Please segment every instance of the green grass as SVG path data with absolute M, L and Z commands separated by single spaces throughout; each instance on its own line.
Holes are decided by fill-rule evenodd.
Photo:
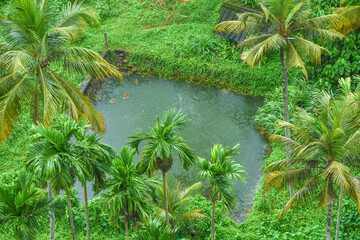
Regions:
M 222 1 L 199 0 L 195 1 L 166 1 L 153 0 L 143 1 L 132 0 L 125 2 L 109 1 L 100 1 L 96 3 L 89 1 L 85 3 L 96 7 L 102 19 L 102 26 L 97 29 L 88 29 L 81 40 L 77 44 L 101 52 L 104 48 L 104 33 L 107 33 L 109 44 L 108 49 L 125 49 L 129 54 L 130 65 L 136 65 L 141 71 L 159 75 L 163 77 L 188 81 L 225 88 L 241 94 L 264 96 L 268 91 L 282 85 L 282 72 L 279 57 L 276 52 L 263 62 L 261 67 L 250 69 L 248 65 L 242 63 L 240 58 L 241 50 L 236 48 L 230 43 L 213 34 L 213 30 L 219 19 L 219 11 Z M 299 76 L 299 71 L 290 70 L 290 79 Z M 215 51 L 219 51 L 219 61 L 216 66 Z M 177 55 L 174 57 L 174 44 L 177 44 Z M 111 5 L 107 7 L 103 6 L 103 2 L 107 2 Z M 202 41 L 195 41 L 201 37 L 206 40 Z M 208 48 L 211 40 L 211 49 Z

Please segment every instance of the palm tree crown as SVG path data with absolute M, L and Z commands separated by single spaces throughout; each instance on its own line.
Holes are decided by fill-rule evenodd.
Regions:
M 111 225 L 119 227 L 120 225 L 119 218 L 120 214 L 125 216 L 124 220 L 126 228 L 126 236 L 128 236 L 128 225 L 129 221 L 133 221 L 133 227 L 140 217 L 147 215 L 145 210 L 147 205 L 146 201 L 158 183 L 154 178 L 147 179 L 139 173 L 133 161 L 133 157 L 136 151 L 127 146 L 123 146 L 120 152 L 120 155 L 113 160 L 111 168 L 106 171 L 110 176 L 106 182 L 108 192 L 101 194 L 104 200 L 105 206 L 112 216 L 109 220 Z
M 55 209 L 55 207 L 52 203 L 52 200 L 48 199 L 37 192 L 33 185 L 33 175 L 22 172 L 11 186 L 2 186 L 0 189 L 0 225 L 5 228 L 10 228 L 13 232 L 15 239 L 35 239 L 36 235 L 36 230 L 39 230 L 42 225 L 41 222 L 47 218 L 49 214 L 49 210 Z
M 212 188 L 211 200 L 222 200 L 227 207 L 231 207 L 235 205 L 235 200 L 234 196 L 232 192 L 233 188 L 232 184 L 234 179 L 239 179 L 244 182 L 245 180 L 246 173 L 244 169 L 241 165 L 236 163 L 232 158 L 232 156 L 239 154 L 238 152 L 239 145 L 237 145 L 232 148 L 228 147 L 229 146 L 224 147 L 220 144 L 215 144 L 211 150 L 211 158 L 208 162 L 205 158 L 199 158 L 198 163 L 200 171 L 198 177 L 202 179 L 206 179 L 210 181 L 210 185 Z
M 69 83 L 62 73 L 88 73 L 102 79 L 110 75 L 121 79 L 121 75 L 116 68 L 108 63 L 97 53 L 88 49 L 79 47 L 70 47 L 70 43 L 79 38 L 87 25 L 98 26 L 99 22 L 94 11 L 78 2 L 69 3 L 60 13 L 49 0 L 16 0 L 9 8 L 6 15 L 0 19 L 0 66 L 2 70 L 0 77 L 0 93 L 2 97 L 0 103 L 0 140 L 4 139 L 9 133 L 14 122 L 21 111 L 24 104 L 33 106 L 34 123 L 40 120 L 46 125 L 52 124 L 52 120 L 59 111 L 68 112 L 76 121 L 82 116 L 88 118 L 95 129 L 99 131 L 104 131 L 104 122 L 100 113 L 94 109 L 89 98 L 82 94 L 75 85 Z M 61 69 L 61 73 L 53 69 Z
M 223 22 L 216 26 L 216 31 L 222 31 L 239 33 L 247 35 L 255 35 L 244 40 L 243 42 L 239 43 L 239 47 L 251 47 L 243 52 L 241 58 L 252 67 L 258 62 L 268 53 L 274 50 L 286 49 L 286 62 L 289 67 L 301 67 L 305 76 L 307 76 L 306 65 L 306 60 L 310 60 L 313 64 L 321 64 L 321 53 L 328 50 L 310 41 L 316 38 L 331 40 L 335 38 L 343 38 L 343 34 L 331 29 L 342 25 L 343 17 L 336 14 L 322 16 L 314 18 L 309 18 L 311 14 L 310 4 L 309 0 L 265 0 L 259 2 L 263 13 L 246 12 L 239 14 L 237 20 Z
M 154 127 L 150 128 L 149 132 L 140 129 L 138 134 L 128 137 L 130 138 L 129 145 L 138 151 L 139 145 L 142 141 L 147 141 L 147 145 L 144 147 L 143 154 L 143 158 L 139 166 L 150 176 L 158 169 L 164 172 L 169 171 L 172 165 L 173 159 L 173 153 L 179 154 L 179 160 L 182 161 L 184 170 L 189 170 L 190 166 L 194 163 L 195 159 L 192 149 L 186 144 L 184 138 L 177 134 L 177 131 L 185 128 L 189 124 L 190 120 L 186 118 L 186 115 L 179 112 L 175 114 L 175 110 L 166 111 L 162 121 L 157 115 L 157 121 Z

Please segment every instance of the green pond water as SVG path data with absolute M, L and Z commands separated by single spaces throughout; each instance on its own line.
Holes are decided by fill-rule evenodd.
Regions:
M 267 140 L 259 134 L 258 130 L 254 127 L 252 119 L 258 108 L 262 106 L 264 99 L 238 95 L 212 88 L 208 88 L 180 81 L 171 81 L 159 78 L 133 74 L 129 77 L 125 77 L 122 85 L 115 81 L 110 80 L 105 83 L 98 94 L 98 99 L 94 106 L 105 116 L 106 124 L 106 135 L 102 141 L 120 150 L 128 141 L 127 136 L 135 134 L 138 128 L 146 129 L 155 124 L 157 114 L 162 116 L 165 111 L 171 108 L 175 108 L 187 114 L 192 121 L 188 128 L 180 132 L 190 147 L 194 149 L 197 156 L 209 158 L 212 146 L 217 143 L 233 147 L 236 143 L 240 143 L 240 155 L 235 156 L 236 161 L 244 166 L 248 174 L 247 183 L 235 182 L 234 187 L 237 200 L 239 204 L 232 217 L 239 223 L 245 219 L 244 211 L 251 207 L 261 176 L 262 163 L 267 146 Z M 194 164 L 191 170 L 187 172 L 176 159 L 168 175 L 175 181 L 181 181 L 187 186 L 198 181 L 197 177 L 198 167 Z M 82 197 L 82 190 L 78 185 L 79 197 Z M 89 200 L 94 197 L 90 192 Z M 140 156 L 136 156 L 136 161 L 140 160 Z

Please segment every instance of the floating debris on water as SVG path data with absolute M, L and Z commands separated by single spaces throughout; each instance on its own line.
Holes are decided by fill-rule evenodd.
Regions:
M 226 95 L 230 93 L 228 90 L 222 89 L 221 92 L 223 95 Z
M 110 104 L 118 103 L 118 100 L 114 98 L 111 98 L 109 101 Z
M 134 82 L 137 86 L 139 84 L 139 80 L 137 79 L 135 79 Z
M 128 99 L 129 97 L 129 93 L 127 92 L 126 91 L 123 95 L 123 99 Z

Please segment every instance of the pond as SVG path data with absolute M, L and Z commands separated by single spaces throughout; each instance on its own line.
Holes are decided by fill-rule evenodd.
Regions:
M 112 81 L 106 82 L 98 94 L 98 99 L 94 106 L 105 116 L 106 124 L 106 135 L 102 141 L 113 146 L 118 150 L 128 142 L 127 136 L 137 133 L 136 129 L 141 128 L 146 130 L 150 126 L 154 126 L 157 114 L 162 116 L 165 111 L 171 108 L 175 108 L 187 114 L 192 121 L 188 128 L 180 132 L 190 147 L 194 149 L 197 156 L 209 158 L 212 146 L 217 143 L 232 147 L 236 144 L 240 143 L 240 155 L 235 156 L 236 161 L 245 167 L 248 174 L 247 183 L 235 182 L 235 194 L 239 205 L 233 216 L 236 222 L 245 221 L 244 211 L 251 207 L 261 176 L 262 163 L 267 144 L 266 140 L 253 125 L 252 119 L 258 108 L 262 106 L 264 99 L 238 95 L 213 88 L 207 88 L 182 81 L 171 81 L 155 77 L 133 74 L 124 78 L 124 83 L 120 86 L 118 82 Z M 184 171 L 179 162 L 175 160 L 172 168 L 169 173 L 170 177 L 188 186 L 198 181 L 196 177 L 198 171 L 195 164 L 189 172 Z M 80 193 L 78 196 L 82 197 L 82 189 L 77 186 Z M 93 194 L 89 193 L 89 199 L 93 198 Z M 136 162 L 141 157 L 136 156 Z

